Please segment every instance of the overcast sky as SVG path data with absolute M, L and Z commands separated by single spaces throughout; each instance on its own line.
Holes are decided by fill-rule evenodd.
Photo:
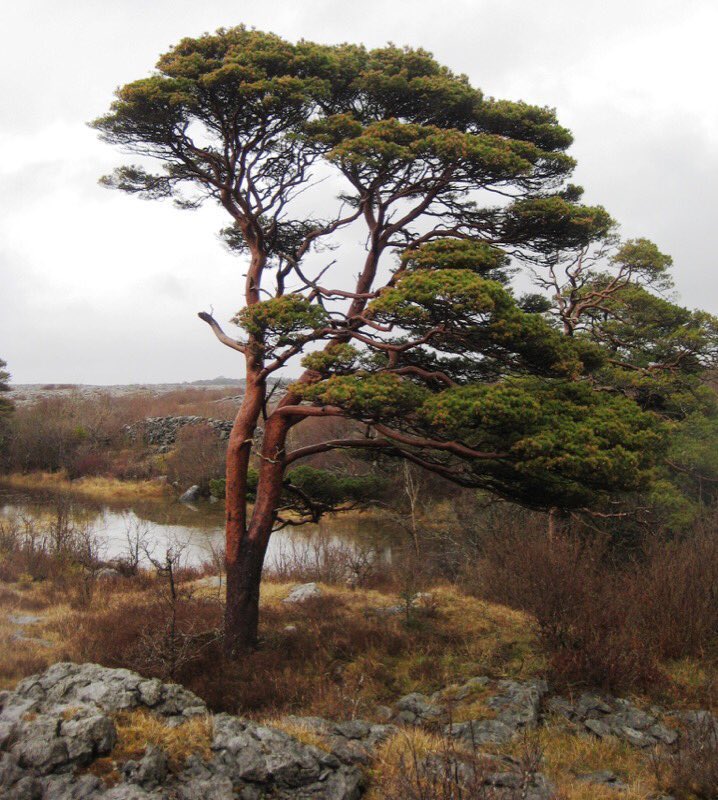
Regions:
M 181 37 L 243 23 L 293 39 L 306 38 L 328 43 L 351 41 L 377 47 L 389 41 L 427 48 L 452 69 L 464 73 L 488 95 L 552 106 L 575 135 L 576 181 L 586 187 L 585 201 L 603 204 L 621 222 L 624 236 L 648 236 L 673 257 L 680 301 L 718 313 L 718 282 L 712 236 L 718 209 L 718 105 L 716 101 L 718 3 L 713 0 L 419 0 L 200 0 L 0 0 L 0 356 L 7 361 L 15 382 L 120 383 L 178 381 L 243 374 L 241 357 L 217 343 L 195 313 L 213 304 L 217 318 L 227 320 L 241 304 L 241 263 L 222 248 L 215 234 L 227 222 L 215 207 L 192 213 L 101 189 L 96 180 L 122 161 L 122 154 L 98 140 L 85 123 L 107 110 L 115 87 L 148 74 L 160 54 Z

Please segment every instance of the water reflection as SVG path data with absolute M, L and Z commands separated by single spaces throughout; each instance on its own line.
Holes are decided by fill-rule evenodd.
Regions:
M 98 537 L 103 546 L 103 557 L 107 560 L 126 556 L 129 540 L 142 536 L 151 550 L 159 554 L 170 544 L 185 546 L 186 564 L 195 566 L 214 561 L 223 548 L 224 534 L 224 504 L 203 501 L 191 507 L 174 500 L 146 502 L 117 507 L 94 503 L 69 496 L 56 494 L 21 492 L 0 488 L 0 515 L 40 527 L 54 522 L 61 513 L 73 524 L 81 526 Z M 318 525 L 305 525 L 296 528 L 288 527 L 272 535 L 265 563 L 268 568 L 280 567 L 290 553 L 309 559 L 322 547 L 371 547 L 380 553 L 382 560 L 391 560 L 391 540 L 397 535 L 377 514 L 365 513 L 324 518 Z

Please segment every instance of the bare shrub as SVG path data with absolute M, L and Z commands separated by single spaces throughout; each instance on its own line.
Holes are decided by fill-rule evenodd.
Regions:
M 111 469 L 111 458 L 109 453 L 91 448 L 87 448 L 80 446 L 74 454 L 66 460 L 65 467 L 68 477 L 72 480 L 84 477 L 106 475 L 110 473 Z
M 611 562 L 606 542 L 603 538 L 583 539 L 563 533 L 555 534 L 549 542 L 545 530 L 533 529 L 511 535 L 503 531 L 484 541 L 483 556 L 477 571 L 477 590 L 490 599 L 531 612 L 535 616 L 541 642 L 550 656 L 554 679 L 560 682 L 586 683 L 612 690 L 633 686 L 644 687 L 660 681 L 662 677 L 658 664 L 659 652 L 644 626 L 652 597 L 645 595 L 645 587 L 636 578 L 636 564 L 619 567 Z
M 205 425 L 184 426 L 178 433 L 175 448 L 167 459 L 167 472 L 169 479 L 183 487 L 194 484 L 198 485 L 202 494 L 209 494 L 210 481 L 224 474 L 225 464 L 226 443 L 222 442 L 211 428 Z
M 80 422 L 79 405 L 65 398 L 50 398 L 29 406 L 21 406 L 17 408 L 11 422 L 8 438 L 6 461 L 9 468 L 16 471 L 47 470 L 54 471 L 66 467 L 70 460 L 74 459 L 80 448 L 87 443 L 89 435 L 87 428 Z
M 44 523 L 16 515 L 0 520 L 0 578 L 7 581 L 40 580 L 50 580 L 65 592 L 76 605 L 88 604 L 92 598 L 97 572 L 102 563 L 103 544 L 89 526 L 73 521 L 68 503 L 58 503 L 55 508 L 54 516 Z
M 134 646 L 134 659 L 142 671 L 151 670 L 163 678 L 175 679 L 181 668 L 198 659 L 202 649 L 222 637 L 219 628 L 208 630 L 183 613 L 183 607 L 192 602 L 192 588 L 180 583 L 186 551 L 186 543 L 168 542 L 161 556 L 156 556 L 148 547 L 144 547 L 144 554 L 156 571 L 158 583 L 153 602 L 161 620 L 160 624 L 142 629 Z
M 716 519 L 702 520 L 694 533 L 674 541 L 652 540 L 647 545 L 645 562 L 635 570 L 634 583 L 640 585 L 640 595 L 643 599 L 638 608 L 642 627 L 663 658 L 677 658 L 702 655 L 718 637 L 718 537 L 716 533 Z
M 71 478 L 109 474 L 119 478 L 149 478 L 153 473 L 151 462 L 141 453 L 128 448 L 124 433 L 125 426 L 151 416 L 195 415 L 221 419 L 233 419 L 240 398 L 224 389 L 187 388 L 167 392 L 139 391 L 119 396 L 106 392 L 88 396 L 78 391 L 38 399 L 34 402 L 19 404 L 8 423 L 7 442 L 3 460 L 5 469 L 18 472 L 67 470 Z
M 70 645 L 72 658 L 100 663 L 110 667 L 124 667 L 135 670 L 152 677 L 171 678 L 191 688 L 194 668 L 208 668 L 201 657 L 204 647 L 209 647 L 217 639 L 221 624 L 222 610 L 216 602 L 181 591 L 177 602 L 171 610 L 159 584 L 142 593 L 100 609 L 90 609 L 79 617 Z
M 380 562 L 378 554 L 374 547 L 356 543 L 348 543 L 322 531 L 318 531 L 306 539 L 297 537 L 283 543 L 266 572 L 271 577 L 279 581 L 321 582 L 329 584 L 345 584 L 355 588 L 377 585 L 385 568 Z

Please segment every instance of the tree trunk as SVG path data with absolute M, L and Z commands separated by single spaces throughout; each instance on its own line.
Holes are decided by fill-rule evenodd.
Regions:
M 264 399 L 264 387 L 248 377 L 245 395 L 234 422 L 227 449 L 225 498 L 226 512 L 225 547 L 226 573 L 225 652 L 230 658 L 240 649 L 242 634 L 246 627 L 247 608 L 251 609 L 253 596 L 258 595 L 263 555 L 257 556 L 255 547 L 247 540 L 247 479 L 253 439 Z M 255 577 L 257 560 L 259 560 L 259 571 Z M 253 627 L 256 640 L 256 619 Z
M 256 647 L 258 635 L 259 601 L 261 577 L 266 547 L 262 547 L 260 543 L 244 537 L 232 566 L 227 568 L 227 593 L 225 617 L 225 652 L 228 657 L 233 658 Z
M 254 508 L 250 522 L 236 543 L 232 537 L 232 559 L 227 558 L 227 603 L 225 615 L 225 653 L 233 658 L 256 647 L 258 636 L 259 604 L 260 585 L 264 559 L 274 524 L 282 491 L 284 468 L 284 449 L 287 433 L 292 424 L 286 418 L 275 414 L 267 420 L 260 458 L 259 477 Z M 228 503 L 227 528 L 228 553 L 230 542 L 230 513 Z

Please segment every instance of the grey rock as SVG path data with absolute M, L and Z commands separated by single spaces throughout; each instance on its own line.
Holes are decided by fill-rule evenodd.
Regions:
M 611 727 L 601 720 L 590 718 L 585 721 L 585 727 L 600 738 L 603 738 L 611 735 L 612 731 Z
M 566 698 L 559 696 L 554 696 L 549 698 L 546 704 L 547 710 L 552 713 L 557 714 L 571 720 L 574 718 L 574 708 Z
M 348 765 L 363 764 L 368 764 L 377 747 L 398 731 L 394 725 L 376 724 L 361 720 L 353 720 L 335 723 L 316 717 L 300 717 L 290 716 L 285 720 L 304 727 L 320 736 L 330 753 L 343 763 Z
M 482 676 L 478 676 L 470 679 L 459 687 L 454 694 L 455 700 L 460 701 L 465 699 L 477 691 L 486 687 L 490 682 L 488 677 Z
M 179 501 L 185 503 L 193 503 L 199 500 L 201 491 L 199 485 L 192 485 L 179 497 Z
M 301 603 L 311 599 L 321 597 L 322 593 L 320 588 L 313 581 L 299 586 L 292 590 L 288 596 L 281 601 L 286 604 L 290 604 Z
M 600 696 L 586 693 L 580 697 L 575 709 L 575 715 L 580 719 L 584 719 L 598 716 L 605 713 L 609 713 L 613 710 Z
M 498 687 L 501 692 L 487 700 L 487 705 L 498 712 L 498 718 L 506 724 L 515 728 L 531 728 L 537 726 L 539 719 L 539 713 L 542 699 L 548 691 L 548 686 L 546 682 L 541 680 L 535 680 L 522 683 L 508 680 L 499 681 Z
M 68 756 L 71 761 L 81 764 L 89 763 L 93 758 L 110 753 L 117 740 L 117 734 L 114 723 L 106 714 L 90 712 L 85 715 L 68 719 L 63 719 L 59 727 L 59 736 L 67 740 L 67 746 Z
M 23 626 L 37 623 L 42 620 L 42 616 L 32 615 L 22 615 L 10 614 L 8 617 L 8 621 L 15 625 Z
M 636 747 L 645 748 L 660 746 L 673 746 L 678 738 L 677 732 L 660 722 L 661 708 L 653 706 L 647 711 L 637 707 L 627 699 L 613 697 L 609 695 L 601 696 L 585 692 L 574 706 L 562 697 L 551 698 L 547 704 L 548 710 L 561 715 L 572 722 L 599 737 L 614 736 Z
M 656 723 L 646 730 L 645 733 L 660 743 L 670 746 L 674 745 L 678 739 L 678 735 L 677 731 L 670 729 L 661 723 Z
M 549 689 L 545 681 L 537 680 L 522 682 L 503 680 L 498 683 L 499 692 L 487 700 L 487 706 L 497 713 L 495 719 L 478 719 L 448 725 L 445 732 L 453 737 L 478 745 L 489 743 L 504 743 L 513 738 L 520 730 L 533 728 L 538 725 L 542 699 Z
M 608 786 L 619 791 L 627 790 L 628 786 L 614 773 L 608 770 L 576 775 L 578 781 Z
M 143 420 L 124 427 L 124 434 L 134 441 L 142 441 L 165 452 L 175 444 L 179 431 L 185 427 L 203 425 L 210 429 L 221 440 L 227 440 L 233 425 L 232 421 L 215 419 L 192 415 L 185 416 L 149 417 Z
M 410 725 L 432 725 L 448 719 L 448 714 L 447 710 L 438 705 L 425 695 L 415 692 L 402 697 L 394 706 L 394 721 Z
M 160 748 L 150 745 L 139 762 L 127 761 L 123 768 L 123 775 L 126 782 L 138 785 L 144 788 L 153 788 L 163 784 L 168 774 L 168 759 L 166 753 Z
M 100 779 L 95 776 L 87 774 L 65 774 L 49 776 L 42 781 L 43 800 L 89 800 L 95 797 L 102 786 Z
M 76 773 L 97 758 L 111 753 L 116 741 L 116 730 L 110 715 L 125 709 L 144 708 L 161 718 L 164 724 L 177 724 L 196 714 L 206 714 L 206 707 L 196 696 L 179 686 L 145 678 L 131 671 L 63 663 L 22 681 L 14 692 L 0 693 L 0 796 L 22 800 L 234 800 L 258 800 L 270 796 L 276 800 L 357 800 L 363 787 L 363 772 L 358 766 L 390 729 L 357 720 L 338 724 L 320 720 L 342 757 L 304 744 L 282 731 L 222 713 L 214 718 L 210 757 L 206 762 L 194 755 L 178 772 L 169 772 L 166 753 L 149 745 L 141 757 L 120 765 L 124 783 L 108 788 L 92 775 Z
M 637 708 L 630 708 L 620 715 L 622 722 L 627 726 L 633 729 L 641 731 L 651 727 L 657 722 L 656 718 Z
M 449 735 L 473 745 L 494 744 L 500 744 L 510 741 L 516 733 L 516 728 L 506 724 L 498 719 L 487 719 L 485 720 L 474 720 L 450 724 L 444 731 Z

